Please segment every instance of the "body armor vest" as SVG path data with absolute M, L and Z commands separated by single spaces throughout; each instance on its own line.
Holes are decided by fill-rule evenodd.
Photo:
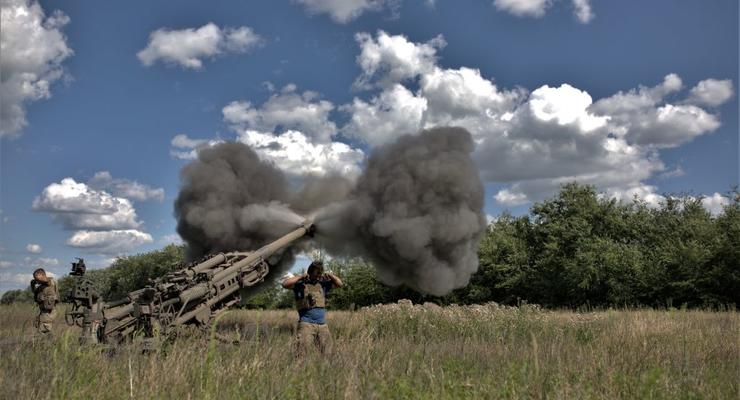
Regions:
M 326 302 L 324 294 L 324 291 L 320 282 L 310 283 L 306 281 L 303 281 L 304 285 L 303 295 L 296 298 L 296 306 L 298 310 L 314 308 L 323 308 L 326 306 Z

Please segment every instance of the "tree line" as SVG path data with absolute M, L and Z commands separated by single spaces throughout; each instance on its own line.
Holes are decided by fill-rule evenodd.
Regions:
M 493 301 L 505 304 L 534 303 L 549 307 L 680 307 L 736 308 L 740 295 L 740 193 L 734 188 L 729 195 L 729 201 L 718 215 L 712 216 L 702 205 L 701 198 L 686 195 L 668 196 L 657 208 L 637 199 L 630 203 L 623 203 L 599 194 L 594 187 L 573 183 L 565 185 L 554 197 L 534 204 L 526 215 L 516 217 L 504 212 L 491 222 L 479 246 L 480 267 L 467 286 L 442 297 L 427 296 L 406 287 L 390 287 L 381 283 L 371 265 L 360 259 L 333 259 L 326 262 L 328 268 L 343 278 L 345 286 L 331 292 L 331 308 L 346 309 L 396 301 L 403 298 L 418 302 L 470 304 Z M 159 250 L 117 259 L 109 268 L 87 272 L 106 299 L 114 299 L 144 286 L 151 279 L 181 267 L 185 257 L 185 247 L 171 245 Z M 254 308 L 292 308 L 292 295 L 276 282 L 269 282 L 250 294 L 242 306 Z M 28 290 L 7 291 L 0 302 L 31 300 Z M 65 293 L 71 285 L 71 278 L 60 278 L 60 292 Z

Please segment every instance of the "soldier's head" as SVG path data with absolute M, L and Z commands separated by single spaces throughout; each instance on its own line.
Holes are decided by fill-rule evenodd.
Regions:
M 307 270 L 307 273 L 310 280 L 316 280 L 323 274 L 324 270 L 323 264 L 322 262 L 317 260 L 318 261 L 313 261 L 309 266 Z
M 37 281 L 43 283 L 48 283 L 48 278 L 47 278 L 45 270 L 41 268 L 37 268 L 33 273 L 33 278 Z

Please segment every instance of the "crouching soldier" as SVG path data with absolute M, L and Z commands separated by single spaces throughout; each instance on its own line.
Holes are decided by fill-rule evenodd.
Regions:
M 342 287 L 342 281 L 335 275 L 331 273 L 324 274 L 322 261 L 314 261 L 309 266 L 306 274 L 290 277 L 284 280 L 282 284 L 284 288 L 293 290 L 299 317 L 296 340 L 296 353 L 298 357 L 304 355 L 307 348 L 313 342 L 322 354 L 330 344 L 331 338 L 330 332 L 326 322 L 326 300 L 330 289 Z
M 44 269 L 38 268 L 33 273 L 33 279 L 31 282 L 31 288 L 33 292 L 35 301 L 39 307 L 39 314 L 36 319 L 35 324 L 39 333 L 49 336 L 52 332 L 53 322 L 56 315 L 55 311 L 55 307 L 59 300 L 59 295 L 56 282 L 53 278 L 47 276 Z

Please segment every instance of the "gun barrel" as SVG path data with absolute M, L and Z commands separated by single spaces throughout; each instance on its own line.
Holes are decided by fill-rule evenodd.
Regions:
M 214 267 L 226 261 L 226 256 L 222 253 L 220 253 L 199 264 L 195 265 L 192 269 L 194 273 L 199 273 L 205 271 Z
M 221 281 L 225 278 L 230 277 L 238 272 L 245 267 L 252 265 L 262 259 L 267 258 L 282 248 L 287 246 L 304 236 L 312 234 L 315 229 L 312 221 L 306 220 L 296 229 L 272 242 L 249 254 L 248 256 L 216 274 L 213 279 L 214 284 Z
M 221 272 L 226 276 L 229 275 L 225 273 L 230 270 L 235 271 L 252 264 L 256 261 L 267 258 L 268 257 L 277 251 L 306 235 L 312 235 L 315 229 L 313 225 L 313 221 L 305 220 L 300 227 L 278 239 L 264 246 L 251 254 L 246 258 L 236 263 L 232 266 Z

